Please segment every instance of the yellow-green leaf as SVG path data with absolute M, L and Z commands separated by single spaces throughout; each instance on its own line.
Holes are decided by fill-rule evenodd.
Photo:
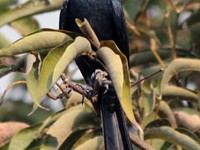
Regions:
M 82 105 L 78 105 L 78 106 L 73 107 L 67 111 L 67 113 L 63 115 L 51 126 L 47 132 L 47 134 L 57 138 L 58 144 L 58 145 L 62 144 L 67 137 L 73 132 L 78 130 L 87 129 L 97 126 L 94 119 L 93 120 L 94 115 L 93 117 L 94 114 L 86 111 Z
M 181 146 L 185 149 L 190 150 L 198 150 L 200 149 L 200 145 L 198 143 L 188 136 L 179 132 L 175 130 L 170 127 L 164 126 L 156 128 L 150 128 L 145 134 L 145 139 L 162 139 L 174 144 Z
M 40 133 L 39 134 L 39 129 L 41 125 L 42 124 L 36 124 L 36 125 L 26 128 L 18 132 L 12 139 L 9 145 L 9 146 L 8 150 L 23 150 L 27 148 L 31 143 L 31 142 L 39 137 Z
M 67 31 L 66 33 L 58 30 L 47 29 L 44 29 L 37 31 L 19 40 L 18 40 L 7 47 L 0 49 L 0 57 L 7 56 L 11 56 L 15 55 L 32 51 L 37 51 L 52 48 L 64 42 L 67 37 L 68 39 Z
M 0 21 L 1 19 L 0 26 L 2 26 L 6 24 L 11 23 L 11 22 L 22 18 L 25 17 L 36 14 L 44 12 L 52 11 L 58 9 L 60 9 L 63 2 L 62 0 L 51 0 L 50 2 L 45 0 L 46 1 L 40 0 L 36 0 L 38 1 L 32 0 L 30 0 L 25 3 L 7 11 L 0 15 Z
M 101 42 L 101 48 L 97 51 L 97 55 L 101 58 L 108 69 L 109 74 L 111 77 L 112 82 L 123 109 L 127 117 L 133 124 L 137 125 L 133 112 L 132 102 L 131 98 L 130 89 L 130 79 L 129 70 L 127 62 L 126 56 L 121 52 L 113 41 L 105 41 Z
M 82 144 L 76 148 L 74 149 L 77 150 L 100 150 L 104 149 L 103 137 L 102 136 L 98 136 L 96 137 L 91 139 Z
M 161 83 L 161 93 L 163 90 L 165 85 L 168 84 L 168 83 L 173 76 L 180 72 L 185 71 L 200 71 L 200 60 L 196 59 L 179 58 L 171 62 L 167 68 L 164 72 L 163 77 Z

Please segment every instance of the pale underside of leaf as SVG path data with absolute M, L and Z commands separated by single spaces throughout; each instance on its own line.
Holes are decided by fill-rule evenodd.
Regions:
M 9 145 L 9 146 L 8 150 L 20 150 L 25 149 L 30 145 L 33 140 L 37 139 L 39 135 L 39 131 L 38 129 L 40 128 L 41 124 L 36 124 L 36 125 L 26 128 L 18 132 L 12 139 Z
M 150 128 L 146 134 L 145 135 L 146 137 L 144 138 L 149 139 L 162 139 L 174 144 L 179 145 L 186 149 L 191 150 L 198 150 L 200 149 L 200 145 L 195 141 L 191 138 L 186 135 L 183 134 L 171 128 L 172 127 L 162 126 L 164 127 L 154 128 Z
M 171 62 L 165 71 L 163 75 L 163 77 L 161 83 L 161 93 L 162 91 L 163 90 L 165 85 L 168 84 L 168 83 L 173 76 L 180 72 L 185 71 L 200 71 L 200 60 L 194 59 L 179 58 L 177 59 L 176 59 L 172 62 Z
M 94 116 L 90 114 L 92 113 L 87 112 L 82 105 L 76 105 L 78 106 L 73 107 L 67 111 L 67 113 L 61 116 L 49 129 L 47 133 L 48 134 L 56 138 L 58 142 L 58 147 L 64 142 L 63 140 L 67 138 L 70 134 L 77 130 L 79 130 L 88 129 L 96 126 L 95 120 L 91 120 L 93 117 Z
M 104 148 L 103 137 L 102 136 L 99 136 L 95 137 L 85 142 L 76 148 L 74 149 L 77 150 L 102 150 Z
M 42 29 L 27 36 L 18 40 L 7 47 L 0 49 L 0 57 L 17 55 L 18 54 L 34 51 L 37 51 L 52 48 L 62 43 L 67 39 L 65 38 L 69 38 L 69 36 L 65 33 L 57 30 L 47 29 Z
M 121 56 L 117 54 L 113 51 L 117 51 L 112 49 L 116 49 L 114 45 L 112 45 L 114 43 L 111 43 L 112 50 L 110 48 L 106 47 L 102 47 L 97 51 L 97 55 L 104 63 L 108 69 L 108 71 L 112 81 L 114 87 L 117 95 L 119 99 L 123 109 L 126 115 L 131 122 L 135 124 L 135 119 L 133 114 L 132 103 L 130 95 L 130 92 L 129 73 L 127 73 L 127 66 L 125 65 L 124 64 L 128 63 L 126 62 L 126 58 L 120 57 Z M 120 51 L 118 49 L 119 53 Z M 123 60 L 123 65 L 122 63 Z
M 162 95 L 168 97 L 174 97 L 178 98 L 178 97 L 183 99 L 188 100 L 192 102 L 194 102 L 200 106 L 199 103 L 200 105 L 200 97 L 198 95 L 191 91 L 180 87 L 178 87 L 171 85 L 165 85 L 165 87 L 164 87 Z
M 77 57 L 83 53 L 88 53 L 92 52 L 91 46 L 88 40 L 82 37 L 77 37 L 73 43 L 71 38 L 68 38 L 68 41 L 67 41 L 63 44 L 53 49 L 47 56 L 44 60 L 43 66 L 39 75 L 38 79 L 34 80 L 32 80 L 36 82 L 34 84 L 37 86 L 33 88 L 29 88 L 32 97 L 36 105 L 40 106 L 41 108 L 40 103 L 41 101 L 52 86 L 57 81 L 60 76 L 64 71 L 69 64 Z
M 42 1 L 41 1 L 29 0 L 29 1 L 23 4 L 18 7 L 12 8 L 14 9 L 9 9 L 9 10 L 0 15 L 0 21 L 1 19 L 0 26 L 2 26 L 6 24 L 16 20 L 19 19 L 32 15 L 44 12 L 52 11 L 58 9 L 60 9 L 63 1 L 61 0 Z

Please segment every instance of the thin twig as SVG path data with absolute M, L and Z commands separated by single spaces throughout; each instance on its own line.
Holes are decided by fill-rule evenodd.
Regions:
M 14 82 L 9 85 L 8 86 L 4 91 L 0 99 L 0 106 L 3 102 L 3 100 L 9 89 L 10 89 L 14 86 L 18 84 L 27 84 L 27 82 L 25 81 L 18 81 Z
M 70 97 L 68 93 L 66 93 L 62 87 L 57 83 L 56 84 L 61 91 L 67 99 L 68 98 Z
M 165 71 L 165 66 L 162 60 L 156 51 L 157 47 L 156 40 L 152 38 L 150 40 L 150 45 L 151 43 L 150 49 L 159 63 L 161 65 L 161 69 L 162 67 Z
M 25 55 L 24 57 L 18 59 L 13 63 L 9 66 L 5 68 L 7 69 L 1 69 L 0 73 L 0 77 L 2 77 L 12 72 L 20 71 L 21 72 L 25 72 L 25 57 L 26 59 Z
M 170 18 L 169 18 L 171 13 L 169 10 L 165 15 L 166 20 L 165 18 L 166 21 L 168 34 L 171 47 L 172 58 L 174 59 L 177 58 L 175 50 L 175 41 L 172 31 L 170 22 Z
M 134 25 L 133 25 L 127 20 L 126 19 L 126 24 L 127 26 L 132 32 L 138 36 L 141 36 L 140 32 L 136 29 Z
M 48 97 L 54 100 L 57 100 L 58 98 L 59 97 L 54 95 L 50 92 L 48 92 L 47 95 Z
M 165 0 L 173 9 L 176 13 L 180 13 L 181 12 L 183 8 L 181 9 L 180 9 L 175 5 L 174 4 L 172 0 Z
M 161 68 L 161 69 L 147 76 L 146 76 L 143 78 L 134 83 L 132 83 L 131 87 L 133 87 L 138 84 L 144 80 L 145 80 L 163 71 L 163 68 Z

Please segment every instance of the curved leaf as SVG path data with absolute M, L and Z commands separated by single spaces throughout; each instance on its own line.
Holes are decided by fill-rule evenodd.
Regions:
M 61 8 L 62 0 L 51 0 L 51 2 L 47 1 L 39 0 L 40 1 L 30 0 L 27 2 L 26 3 L 14 8 L 15 9 L 11 9 L 1 14 L 0 17 L 1 23 L 0 21 L 0 26 L 2 26 L 18 19 L 32 15 L 44 12 L 52 11 Z
M 69 37 L 67 34 L 67 33 L 57 30 L 47 29 L 43 29 L 38 31 L 37 31 L 19 40 L 18 40 L 7 47 L 0 49 L 0 57 L 7 56 L 12 56 L 14 55 L 32 51 L 37 51 L 54 47 L 64 42 L 66 38 L 70 38 Z
M 12 5 L 17 3 L 19 1 L 17 0 L 1 0 L 0 4 L 0 8 L 3 7 L 8 6 L 12 4 Z
M 200 60 L 194 59 L 178 58 L 171 62 L 167 68 L 164 72 L 163 77 L 161 83 L 161 93 L 163 90 L 165 85 L 168 84 L 168 83 L 173 76 L 178 73 L 184 71 L 200 71 Z
M 77 57 L 84 53 L 91 53 L 92 51 L 91 45 L 89 41 L 86 38 L 78 36 L 72 44 L 68 46 L 65 52 L 61 58 L 60 58 L 58 63 L 56 64 L 55 69 L 52 75 L 52 82 L 54 83 L 60 76 L 64 71 L 71 61 L 72 61 Z
M 9 41 L 4 35 L 0 33 L 0 48 L 2 48 L 9 45 Z
M 55 83 L 66 68 L 74 59 L 80 55 L 85 52 L 89 52 L 88 53 L 92 51 L 91 46 L 88 40 L 82 37 L 77 37 L 73 43 L 70 42 L 72 42 L 70 37 L 67 37 L 68 39 L 65 43 L 53 49 L 47 56 L 44 60 L 44 63 L 40 73 L 36 79 L 32 78 L 27 78 L 27 79 L 29 90 L 34 101 L 36 105 L 40 106 L 41 108 L 40 103 L 41 101 L 54 83 Z M 33 78 L 34 76 L 35 75 L 33 71 Z M 35 88 L 30 88 L 32 86 Z
M 200 140 L 199 137 L 189 130 L 184 128 L 177 128 L 176 130 L 179 132 L 184 134 L 187 135 L 198 143 L 200 144 Z
M 64 150 L 73 149 L 75 148 L 72 148 L 78 139 L 79 140 L 83 135 L 84 137 L 84 135 L 88 129 L 84 129 L 82 130 L 74 131 L 73 133 L 66 137 L 66 138 L 62 143 L 57 149 L 59 150 L 63 150 L 66 149 Z
M 69 137 L 72 132 L 80 130 L 87 129 L 98 126 L 95 119 L 93 118 L 95 114 L 85 111 L 83 106 L 81 105 L 77 105 L 79 106 L 72 107 L 67 113 L 63 115 L 51 126 L 47 132 L 47 134 L 57 138 L 59 146 L 60 145 L 61 145 L 67 137 Z
M 74 149 L 84 143 L 90 139 L 94 138 L 98 136 L 102 136 L 102 130 L 100 127 L 99 129 L 91 130 L 87 130 L 83 136 L 82 136 L 77 140 L 76 141 L 72 148 L 73 149 Z
M 87 141 L 81 145 L 74 149 L 77 150 L 100 150 L 104 149 L 103 138 L 102 136 L 98 136 L 96 137 L 91 139 Z
M 31 113 L 28 115 L 32 114 L 32 113 L 37 107 L 38 105 L 41 108 L 45 109 L 44 107 L 40 105 L 40 101 L 37 100 L 40 99 L 40 94 L 39 96 L 38 91 L 39 91 L 38 86 L 39 73 L 41 62 L 39 55 L 38 57 L 34 57 L 37 58 L 34 60 L 36 61 L 31 63 L 33 63 L 32 65 L 30 64 L 32 67 L 28 73 L 26 79 L 27 83 L 27 87 L 30 94 L 33 99 L 33 100 L 35 104 L 33 107 L 33 109 Z
M 4 145 L 9 142 L 14 135 L 21 130 L 29 126 L 28 124 L 21 122 L 13 122 L 9 121 L 11 122 L 4 122 L 0 123 L 0 148 Z
M 34 140 L 38 138 L 40 134 L 38 129 L 40 128 L 41 124 L 36 124 L 36 125 L 26 128 L 18 132 L 12 139 L 9 146 L 8 150 L 14 150 L 12 149 L 19 150 L 23 150 L 27 148 L 31 143 Z
M 11 23 L 10 25 L 14 28 L 23 36 L 25 36 L 36 31 L 40 29 L 39 23 L 38 22 L 35 18 L 31 17 L 26 17 L 28 18 L 21 19 Z
M 164 118 L 168 119 L 170 123 L 173 128 L 177 127 L 176 120 L 172 111 L 169 106 L 165 101 L 161 100 L 160 102 L 159 100 L 158 109 L 157 107 L 159 115 L 163 118 Z
M 45 58 L 43 62 L 43 64 L 39 75 L 38 84 L 38 88 L 33 90 L 37 91 L 37 96 L 31 97 L 37 101 L 41 101 L 44 97 L 51 87 L 57 80 L 53 81 L 52 80 L 52 75 L 55 69 L 56 64 L 60 61 L 60 59 L 63 55 L 65 51 L 67 46 L 72 43 L 72 39 L 71 38 L 67 38 L 69 39 L 63 44 L 51 50 Z M 73 59 L 72 57 L 71 59 Z M 39 98 L 36 98 L 37 97 Z
M 200 105 L 200 97 L 196 94 L 195 93 L 183 88 L 174 86 L 172 85 L 165 85 L 164 89 L 163 87 L 162 95 L 165 97 L 181 98 L 185 100 L 188 100 L 194 102 L 198 104 L 199 107 Z
M 97 55 L 101 58 L 108 69 L 109 74 L 111 78 L 112 82 L 123 109 L 128 119 L 140 129 L 140 127 L 138 126 L 133 113 L 132 102 L 131 98 L 130 85 L 130 78 L 127 60 L 125 55 L 121 52 L 113 41 L 105 41 L 101 42 L 101 48 L 97 51 Z
M 133 20 L 136 18 L 137 12 L 139 12 L 140 9 L 142 4 L 144 1 L 145 0 L 139 0 L 141 1 L 135 0 L 124 0 L 122 3 L 124 7 L 127 12 L 130 19 Z
M 183 134 L 169 127 L 163 126 L 164 127 L 155 128 L 151 128 L 146 132 L 145 133 L 145 139 L 162 139 L 174 144 L 182 146 L 184 149 L 193 150 L 198 150 L 200 149 L 200 145 L 195 141 L 186 135 Z
M 158 63 L 155 57 L 151 51 L 149 49 L 148 51 L 144 51 L 136 53 L 134 53 L 134 54 L 130 56 L 130 66 L 145 65 L 143 64 L 154 63 Z M 161 49 L 162 50 L 157 50 L 158 55 L 162 58 L 160 59 L 165 59 L 170 57 L 171 56 L 171 52 L 169 50 Z
M 120 59 L 119 55 L 115 54 L 110 48 L 106 47 L 102 47 L 98 50 L 97 51 L 97 56 L 103 61 L 106 66 L 108 70 L 108 72 L 111 77 L 111 79 L 113 83 L 113 85 L 116 91 L 117 97 L 118 95 L 119 100 L 122 100 L 122 93 L 123 81 L 124 77 L 121 59 Z
M 147 84 L 148 83 L 144 81 L 141 85 L 141 94 L 140 101 L 139 99 L 141 109 L 143 109 L 144 113 L 143 112 L 144 117 L 147 117 L 151 112 L 152 114 L 153 109 L 155 106 L 155 89 L 152 88 Z

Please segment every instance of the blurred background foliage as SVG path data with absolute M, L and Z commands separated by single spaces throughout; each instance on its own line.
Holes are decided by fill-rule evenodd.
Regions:
M 127 25 L 129 33 L 129 44 L 131 53 L 130 60 L 130 70 L 132 82 L 135 82 L 143 77 L 163 68 L 167 70 L 137 85 L 132 88 L 132 97 L 135 115 L 144 132 L 144 141 L 154 148 L 159 150 L 172 149 L 199 149 L 200 125 L 200 99 L 199 95 L 200 83 L 200 65 L 199 61 L 200 53 L 200 0 L 122 0 L 127 21 Z M 20 149 L 29 149 L 33 148 L 38 149 L 44 148 L 51 149 L 69 149 L 73 148 L 80 149 L 86 149 L 88 145 L 96 149 L 102 149 L 102 144 L 97 141 L 102 141 L 100 123 L 88 103 L 84 107 L 87 111 L 80 107 L 81 96 L 74 93 L 69 99 L 65 99 L 59 100 L 60 107 L 55 107 L 53 102 L 47 97 L 42 104 L 51 108 L 50 111 L 42 110 L 38 109 L 33 115 L 27 116 L 32 108 L 32 103 L 28 100 L 28 92 L 25 85 L 18 85 L 13 87 L 5 98 L 6 100 L 0 108 L 0 122 L 6 122 L 10 121 L 25 122 L 31 126 L 23 130 L 16 135 L 12 140 L 9 149 L 15 147 L 16 143 L 26 139 L 22 134 L 27 133 L 31 130 L 30 137 L 26 143 Z M 16 30 L 21 36 L 25 36 L 41 28 L 34 16 L 35 14 L 46 13 L 61 9 L 62 0 L 28 0 L 23 4 L 19 5 L 17 0 L 0 0 L 0 26 L 8 25 Z M 5 70 L 9 68 L 19 58 L 14 56 L 7 58 L 0 58 L 0 74 L 2 78 L 5 74 Z M 77 69 L 67 70 L 67 73 L 72 80 L 77 83 L 83 83 L 83 79 L 76 79 L 73 77 Z M 11 43 L 4 35 L 0 33 L 0 49 Z M 25 80 L 24 73 L 12 73 L 14 78 L 10 78 L 12 81 Z M 10 139 L 14 133 L 10 134 L 5 141 L 1 141 L 2 148 L 7 149 Z M 78 121 L 78 124 L 72 125 L 63 129 L 70 121 Z M 63 134 L 55 132 L 60 129 Z M 58 112 L 58 111 L 64 108 L 69 109 Z M 1 89 L 7 88 L 1 84 Z M 36 137 L 36 133 L 42 135 Z M 167 85 L 166 88 L 162 83 Z M 56 137 L 57 141 L 52 137 Z M 97 148 L 97 144 L 101 145 Z M 83 118 L 86 120 L 79 119 Z

